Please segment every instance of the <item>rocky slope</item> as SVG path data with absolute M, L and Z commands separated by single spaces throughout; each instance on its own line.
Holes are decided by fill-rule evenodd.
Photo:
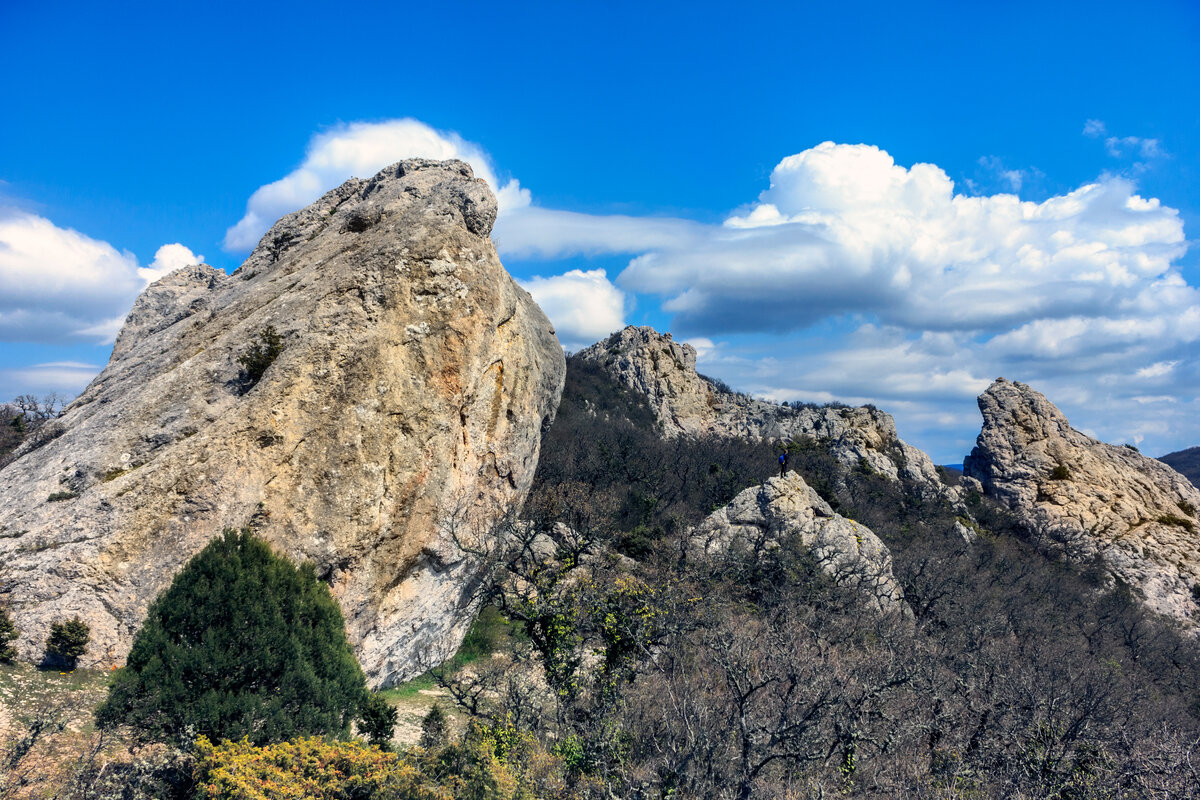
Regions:
M 1132 447 L 1107 445 L 1072 428 L 1060 410 L 1028 385 L 999 378 L 978 398 L 984 424 L 974 449 L 963 467 L 967 480 L 976 479 L 985 493 L 996 498 L 1023 517 L 1043 539 L 1081 562 L 1099 556 L 1110 573 L 1142 595 L 1150 608 L 1190 624 L 1200 619 L 1200 535 L 1197 531 L 1200 491 L 1181 475 L 1155 459 L 1144 457 Z
M 621 384 L 644 395 L 667 436 L 686 435 L 693 436 L 712 435 L 742 437 L 754 440 L 793 440 L 810 439 L 827 445 L 834 456 L 849 469 L 864 465 L 893 479 L 905 477 L 941 493 L 946 492 L 928 455 L 900 440 L 892 416 L 871 407 L 811 406 L 792 408 L 723 390 L 696 372 L 696 351 L 690 344 L 674 342 L 670 334 L 661 334 L 651 328 L 630 326 L 578 353 L 579 357 L 602 365 Z
M 462 604 L 473 570 L 451 539 L 485 527 L 525 497 L 536 467 L 540 430 L 554 415 L 564 376 L 563 354 L 546 317 L 503 269 L 488 236 L 497 211 L 494 196 L 465 163 L 412 160 L 393 165 L 370 179 L 353 179 L 275 225 L 235 275 L 201 265 L 177 271 L 154 284 L 137 300 L 117 341 L 109 364 L 57 422 L 61 435 L 24 454 L 0 472 L 0 597 L 14 612 L 22 657 L 36 660 L 52 620 L 79 615 L 93 628 L 89 659 L 119 664 L 150 602 L 188 558 L 225 527 L 254 524 L 265 538 L 295 559 L 312 559 L 340 602 L 362 665 L 375 686 L 407 678 L 457 645 L 471 616 Z M 255 386 L 240 373 L 239 359 L 269 325 L 281 336 L 283 350 Z
M 820 568 L 839 584 L 857 589 L 878 609 L 885 612 L 904 610 L 903 593 L 892 572 L 891 555 L 887 548 L 869 528 L 839 515 L 795 472 L 789 471 L 784 477 L 771 478 L 764 484 L 744 490 L 726 506 L 717 510 L 691 532 L 690 539 L 698 553 L 716 556 L 728 551 L 759 552 L 775 547 L 786 538 L 798 537 L 805 548 L 809 550 Z

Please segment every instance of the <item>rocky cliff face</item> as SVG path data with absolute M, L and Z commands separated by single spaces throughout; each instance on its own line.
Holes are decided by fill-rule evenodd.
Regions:
M 1200 618 L 1200 536 L 1197 532 L 1200 492 L 1186 478 L 1159 461 L 1143 456 L 1131 447 L 1107 445 L 1072 428 L 1060 410 L 1029 386 L 1000 378 L 978 400 L 984 424 L 974 449 L 964 464 L 964 475 L 979 481 L 984 491 L 1020 514 L 1045 541 L 1063 549 L 1068 556 L 1084 561 L 1099 556 L 1111 574 L 1141 594 L 1150 608 L 1191 625 Z
M 57 422 L 63 433 L 0 471 L 0 597 L 15 612 L 23 658 L 37 659 L 51 621 L 79 614 L 93 628 L 90 657 L 119 664 L 150 602 L 185 561 L 224 528 L 252 523 L 275 547 L 295 558 L 313 560 L 341 605 L 359 658 L 375 686 L 402 680 L 456 647 L 471 616 L 463 606 L 472 570 L 451 534 L 471 534 L 523 500 L 535 472 L 541 428 L 554 416 L 565 370 L 562 352 L 546 317 L 504 271 L 488 236 L 497 211 L 494 196 L 462 163 L 413 160 L 393 165 L 369 180 L 352 179 L 312 205 L 280 220 L 233 276 L 202 265 L 179 270 L 149 287 L 131 310 L 108 365 Z M 281 336 L 283 350 L 253 387 L 241 375 L 238 360 L 268 325 Z
M 674 342 L 670 334 L 661 334 L 651 328 L 631 326 L 580 352 L 578 356 L 601 365 L 621 384 L 644 395 L 667 436 L 686 435 L 694 436 L 713 435 L 775 440 L 798 440 L 806 438 L 828 445 L 831 453 L 849 469 L 864 463 L 874 471 L 895 479 L 903 476 L 941 493 L 945 490 L 928 455 L 899 439 L 892 416 L 871 407 L 814 406 L 791 408 L 722 390 L 696 372 L 696 351 L 690 344 Z
M 727 506 L 717 510 L 691 532 L 690 539 L 697 551 L 711 557 L 730 551 L 747 553 L 760 552 L 776 547 L 786 539 L 797 537 L 814 558 L 820 569 L 841 585 L 856 589 L 876 608 L 884 612 L 905 611 L 902 591 L 893 576 L 890 551 L 869 528 L 839 515 L 795 472 L 771 479 L 762 485 L 744 490 Z

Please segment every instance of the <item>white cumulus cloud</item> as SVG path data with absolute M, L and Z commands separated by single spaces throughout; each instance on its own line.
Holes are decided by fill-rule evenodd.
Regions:
M 554 324 L 558 338 L 567 350 L 578 350 L 624 327 L 625 298 L 623 293 L 608 280 L 605 270 L 597 269 L 587 271 L 574 269 L 561 275 L 546 277 L 537 276 L 521 283 Z
M 460 159 L 469 163 L 477 176 L 485 180 L 496 194 L 502 211 L 529 204 L 529 196 L 514 179 L 500 184 L 491 160 L 479 145 L 465 140 L 456 133 L 439 131 L 415 119 L 406 118 L 375 122 L 357 122 L 339 125 L 312 138 L 302 164 L 287 175 L 256 190 L 248 200 L 245 216 L 226 231 L 224 245 L 227 250 L 241 252 L 250 251 L 266 231 L 281 217 L 305 206 L 351 177 L 369 178 L 386 166 L 406 158 Z
M 1183 310 L 1195 302 L 1194 291 L 1179 284 L 1173 264 L 1187 248 L 1178 211 L 1138 196 L 1132 183 L 1113 176 L 1037 204 L 1010 194 L 975 197 L 958 194 L 946 173 L 933 164 L 897 165 L 889 154 L 874 146 L 825 143 L 784 159 L 772 172 L 771 186 L 752 204 L 685 246 L 656 248 L 633 259 L 616 281 L 627 290 L 659 295 L 685 333 L 800 329 L 824 318 L 850 314 L 870 314 L 884 324 L 922 330 L 1008 330 L 1034 320 Z
M 166 245 L 157 252 L 155 261 L 148 267 L 140 267 L 135 255 L 71 229 L 58 227 L 48 219 L 21 210 L 0 210 L 0 340 L 28 342 L 111 341 L 137 293 L 150 281 L 173 268 L 200 260 L 180 244 Z

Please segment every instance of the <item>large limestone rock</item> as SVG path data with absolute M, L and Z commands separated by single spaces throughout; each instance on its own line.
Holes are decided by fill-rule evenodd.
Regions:
M 713 558 L 729 552 L 760 553 L 795 537 L 811 553 L 819 567 L 839 584 L 859 590 L 868 602 L 882 612 L 907 611 L 902 591 L 893 575 L 890 551 L 869 528 L 839 515 L 794 471 L 783 476 L 770 478 L 763 485 L 746 489 L 690 532 L 689 538 L 697 553 Z
M 999 378 L 978 398 L 984 424 L 976 445 L 964 465 L 964 475 L 980 482 L 984 491 L 1021 515 L 1044 540 L 1061 548 L 1071 557 L 1084 561 L 1099 556 L 1112 574 L 1141 594 L 1150 608 L 1191 625 L 1200 615 L 1193 590 L 1200 582 L 1200 535 L 1197 531 L 1200 492 L 1183 476 L 1159 461 L 1143 456 L 1131 447 L 1105 444 L 1072 428 L 1060 410 L 1028 385 Z
M 108 365 L 58 421 L 63 435 L 19 457 L 0 473 L 0 598 L 14 611 L 23 658 L 37 659 L 51 621 L 78 614 L 92 626 L 90 659 L 119 664 L 150 602 L 185 561 L 225 527 L 252 524 L 282 552 L 315 562 L 344 610 L 351 640 L 373 684 L 387 684 L 410 676 L 458 644 L 467 623 L 472 565 L 452 539 L 478 531 L 524 499 L 536 467 L 541 428 L 554 417 L 566 367 L 549 321 L 503 269 L 488 236 L 497 211 L 494 196 L 465 163 L 414 160 L 393 165 L 369 180 L 353 179 L 273 226 L 244 265 L 231 276 L 204 265 L 178 270 L 149 287 L 131 310 Z M 279 332 L 284 350 L 254 387 L 240 379 L 238 359 L 267 325 Z
M 758 400 L 720 388 L 696 372 L 696 351 L 690 344 L 675 342 L 669 334 L 661 334 L 651 328 L 630 326 L 579 353 L 579 357 L 599 364 L 623 386 L 644 395 L 667 437 L 712 435 L 774 440 L 812 440 L 826 445 L 834 456 L 849 469 L 865 464 L 872 470 L 894 479 L 905 477 L 940 494 L 948 493 L 939 479 L 934 465 L 924 452 L 905 443 L 898 436 L 893 417 L 872 407 L 810 406 L 795 408 Z

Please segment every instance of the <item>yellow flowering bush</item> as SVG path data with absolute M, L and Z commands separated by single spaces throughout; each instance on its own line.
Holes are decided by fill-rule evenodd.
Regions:
M 198 796 L 206 800 L 365 800 L 372 798 L 395 800 L 454 800 L 451 791 L 428 780 L 419 767 L 402 756 L 355 742 L 332 742 L 317 738 L 303 738 L 260 747 L 255 746 L 245 739 L 239 742 L 226 741 L 216 746 L 201 736 L 196 743 Z

